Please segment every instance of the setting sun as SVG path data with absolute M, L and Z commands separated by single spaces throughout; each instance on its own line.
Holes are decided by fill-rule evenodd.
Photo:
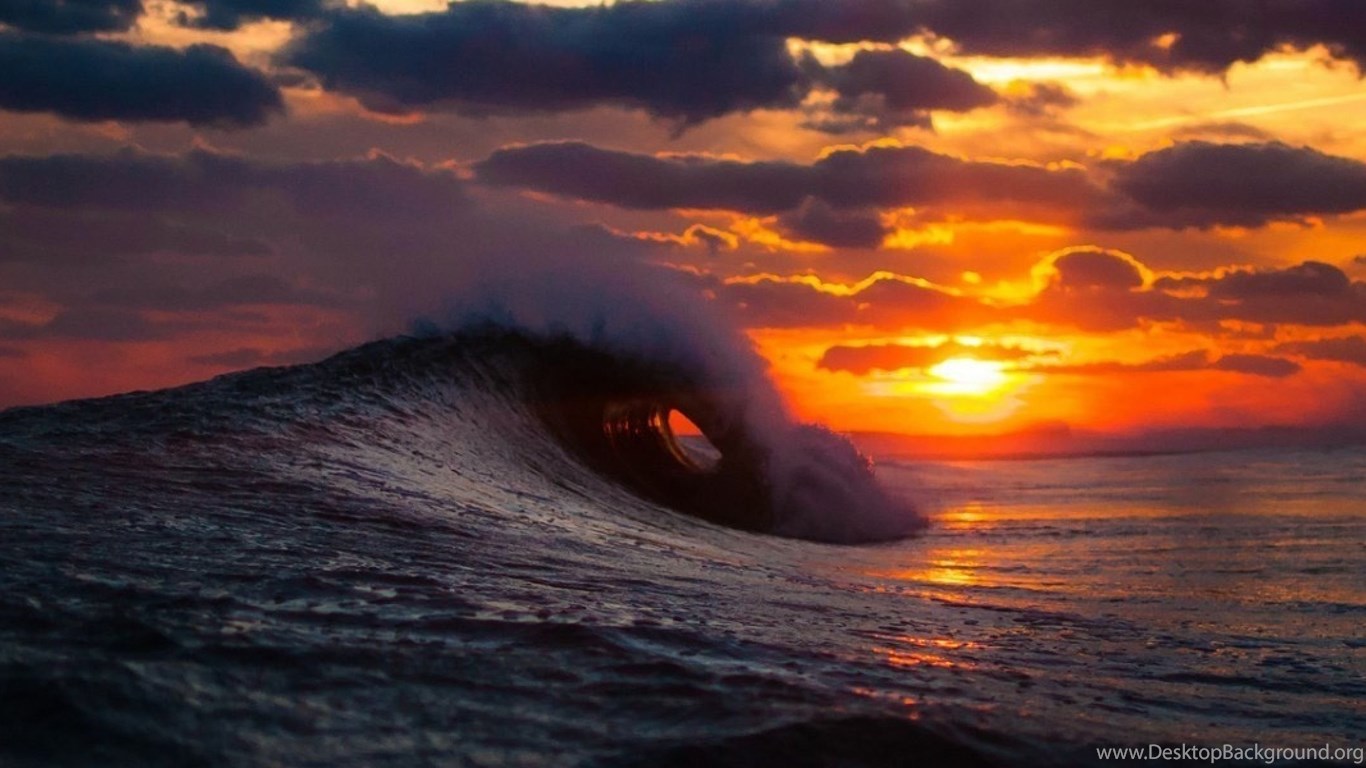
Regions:
M 940 381 L 932 383 L 928 388 L 939 394 L 979 396 L 988 394 L 1002 387 L 1008 380 L 1001 364 L 969 358 L 951 358 L 929 368 L 927 372 Z

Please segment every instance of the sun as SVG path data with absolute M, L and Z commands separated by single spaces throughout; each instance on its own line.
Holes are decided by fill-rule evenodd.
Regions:
M 940 381 L 931 384 L 930 388 L 938 394 L 978 396 L 986 395 L 1002 387 L 1008 380 L 1001 363 L 985 361 L 963 357 L 955 357 L 943 361 L 929 368 L 928 373 Z

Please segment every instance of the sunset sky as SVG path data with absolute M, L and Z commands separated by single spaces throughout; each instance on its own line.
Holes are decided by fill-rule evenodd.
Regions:
M 695 292 L 699 311 L 735 319 L 755 342 L 796 413 L 840 428 L 929 434 L 1006 432 L 1051 423 L 1116 433 L 1177 426 L 1366 425 L 1366 4 L 1357 0 L 663 0 L 602 5 L 392 0 L 371 5 L 313 0 L 37 0 L 0 6 L 0 408 L 173 385 L 247 367 L 303 362 L 405 329 L 492 273 L 586 275 L 614 264 L 655 264 Z

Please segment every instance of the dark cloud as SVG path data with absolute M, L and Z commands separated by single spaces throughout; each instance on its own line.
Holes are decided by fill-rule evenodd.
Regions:
M 21 207 L 9 212 L 0 212 L 0 261 L 31 261 L 52 264 L 77 263 L 98 259 L 104 260 L 161 253 L 223 257 L 268 255 L 271 247 L 260 239 L 228 235 L 213 227 L 179 224 L 136 214 L 110 213 L 87 214 L 83 212 Z
M 1284 46 L 1303 48 L 1322 42 L 1338 57 L 1362 62 L 1366 47 L 1366 10 L 1353 0 L 1212 0 L 1196 3 L 1141 4 L 1120 0 L 790 0 L 675 0 L 567 8 L 471 0 L 431 13 L 388 17 L 372 9 L 328 9 L 287 55 L 288 62 L 315 72 L 329 88 L 355 94 L 374 109 L 452 108 L 472 112 L 525 112 L 572 109 L 605 104 L 642 108 L 654 115 L 687 123 L 754 108 L 795 106 L 811 85 L 810 71 L 791 59 L 787 38 L 834 42 L 895 42 L 920 32 L 950 38 L 964 53 L 1019 57 L 1044 55 L 1102 57 L 1118 63 L 1142 63 L 1167 71 L 1222 72 L 1238 61 L 1253 61 Z M 901 52 L 865 52 L 850 66 L 815 73 L 815 80 L 837 80 L 847 108 L 868 109 L 861 96 L 874 93 L 906 122 L 914 122 L 925 108 L 967 109 L 993 102 L 990 92 L 965 74 Z M 307 17 L 320 14 L 320 0 L 200 0 L 208 26 L 231 26 L 252 16 Z M 1057 106 L 1059 93 L 1039 92 L 1040 99 L 1020 102 L 1023 109 Z
M 1243 323 L 1324 326 L 1366 321 L 1366 282 L 1353 282 L 1335 266 L 1311 261 L 1283 268 L 1235 269 L 1200 275 L 1162 275 L 1145 287 L 1142 280 L 1148 270 L 1127 254 L 1088 247 L 1067 249 L 1045 258 L 1040 266 L 1054 274 L 1044 288 L 1030 302 L 1008 309 L 1017 318 L 1099 332 L 1122 330 L 1153 322 L 1180 323 L 1189 327 L 1215 329 L 1222 321 L 1238 321 Z
M 980 360 L 1013 361 L 1054 354 L 1050 352 L 1039 352 L 1009 345 L 984 344 L 973 346 L 950 341 L 935 346 L 902 344 L 838 345 L 828 348 L 817 363 L 817 367 L 833 371 L 846 371 L 860 376 L 875 370 L 888 371 L 927 368 L 951 358 L 961 356 Z
M 1348 363 L 1354 365 L 1366 367 L 1366 337 L 1358 336 L 1348 336 L 1282 343 L 1276 346 L 1274 352 L 1295 355 L 1309 359 Z
M 851 43 L 863 41 L 897 42 L 918 31 L 922 23 L 919 4 L 914 0 L 846 0 L 842 3 L 823 0 L 711 0 L 716 5 L 730 4 L 737 7 L 730 12 L 737 19 L 766 33 L 836 43 Z M 697 0 L 697 4 L 705 4 L 709 0 Z
M 450 4 L 444 12 L 390 17 L 369 8 L 336 12 L 291 47 L 285 58 L 292 64 L 314 72 L 329 89 L 355 94 L 371 109 L 397 111 L 436 107 L 473 112 L 531 112 L 579 109 L 606 104 L 643 109 L 656 116 L 691 123 L 737 111 L 797 105 L 808 88 L 808 78 L 789 53 L 783 36 L 757 33 L 752 26 L 734 24 L 728 5 L 715 2 L 626 2 L 580 9 L 477 0 Z
M 0 32 L 0 109 L 22 112 L 51 112 L 74 120 L 181 121 L 195 125 L 242 126 L 258 125 L 285 108 L 280 92 L 261 73 L 241 65 L 226 49 L 200 43 L 181 50 L 157 46 L 134 46 L 119 42 L 91 39 L 61 39 Z
M 837 149 L 808 165 L 782 161 L 749 162 L 698 155 L 655 156 L 604 149 L 576 141 L 505 147 L 473 166 L 479 179 L 488 184 L 518 186 L 552 194 L 636 209 L 719 209 L 760 214 L 794 211 L 808 197 L 839 209 L 923 207 L 962 217 L 1012 218 L 1068 222 L 1080 219 L 1099 229 L 1211 227 L 1221 225 L 1260 226 L 1270 222 L 1366 210 L 1366 163 L 1282 144 L 1218 144 L 1191 142 L 1149 153 L 1133 161 L 1110 164 L 1110 188 L 1102 188 L 1086 170 L 1070 165 L 1048 166 L 967 159 L 908 145 Z
M 817 196 L 839 207 L 875 206 L 888 207 L 949 204 L 955 205 L 1017 203 L 1068 208 L 1091 205 L 1099 192 L 1078 168 L 1047 168 L 1036 165 L 971 160 L 932 152 L 916 146 L 874 146 L 861 150 L 847 149 L 829 153 L 812 166 Z
M 810 165 L 781 162 L 746 162 L 697 156 L 657 157 L 598 148 L 583 143 L 567 142 L 503 148 L 474 166 L 478 179 L 489 184 L 518 186 L 558 195 L 638 209 L 721 209 L 757 213 L 772 213 L 796 209 L 809 196 L 838 208 L 896 207 L 960 203 L 1013 203 L 1062 207 L 1093 204 L 1100 193 L 1079 169 L 968 160 L 912 146 L 881 146 L 833 151 Z
M 22 359 L 27 357 L 28 353 L 21 349 L 14 347 L 0 345 L 0 359 Z
M 813 77 L 832 88 L 839 94 L 833 106 L 835 113 L 866 117 L 864 128 L 884 129 L 901 125 L 930 126 L 930 110 L 964 112 L 994 104 L 1001 98 L 992 89 L 976 81 L 967 72 L 947 67 L 933 59 L 915 55 L 900 49 L 886 50 L 861 50 L 846 64 L 825 68 L 815 67 Z
M 5 0 L 0 5 L 0 23 L 21 30 L 59 35 L 92 32 L 122 31 L 130 28 L 142 11 L 142 0 Z
M 779 218 L 779 224 L 785 233 L 800 240 L 815 242 L 837 248 L 877 248 L 890 231 L 875 213 L 854 211 L 843 212 L 832 209 L 828 204 L 814 198 L 808 200 L 798 209 Z
M 1048 262 L 1053 271 L 1052 285 L 1065 290 L 1079 290 L 1096 289 L 1125 290 L 1139 288 L 1146 283 L 1141 265 L 1129 255 L 1118 251 L 1089 247 L 1063 249 L 1051 257 Z
M 797 61 L 787 46 L 788 37 L 813 36 L 824 40 L 853 33 L 887 35 L 870 22 L 905 11 L 889 7 L 871 15 L 857 9 L 831 10 L 809 0 L 673 0 L 669 2 L 627 2 L 576 8 L 470 0 L 434 13 L 389 16 L 369 8 L 332 10 L 283 55 L 288 63 L 315 73 L 327 88 L 353 94 L 373 110 L 399 112 L 444 108 L 473 114 L 563 111 L 606 105 L 638 109 L 686 125 L 727 114 L 762 108 L 794 108 L 817 84 L 836 89 L 840 95 L 835 111 L 869 116 L 874 109 L 894 124 L 928 124 L 930 110 L 965 111 L 997 102 L 997 95 L 966 73 L 900 50 L 861 51 L 847 64 L 825 68 L 810 57 Z
M 1207 276 L 1166 276 L 1155 280 L 1154 289 L 1183 298 L 1182 304 L 1198 304 L 1208 319 L 1231 319 L 1262 323 L 1281 323 L 1315 325 L 1331 325 L 1366 321 L 1366 282 L 1352 281 L 1338 267 L 1320 262 L 1307 262 L 1281 269 L 1238 269 Z
M 1104 57 L 1119 63 L 1142 63 L 1167 71 L 1223 72 L 1236 62 L 1252 62 L 1284 46 L 1304 48 L 1321 42 L 1339 57 L 1361 63 L 1366 57 L 1366 5 L 1350 0 L 1207 0 L 1199 2 L 1136 3 L 1122 0 L 931 0 L 919 3 L 901 3 L 901 7 L 933 32 L 952 39 L 964 53 L 1011 57 L 1048 55 Z
M 29 206 L 70 210 L 210 214 L 227 219 L 248 206 L 287 203 L 294 212 L 316 217 L 373 219 L 379 211 L 390 221 L 408 221 L 447 214 L 467 203 L 463 183 L 450 171 L 422 169 L 381 156 L 360 160 L 272 164 L 199 150 L 176 156 L 127 151 L 107 156 L 86 155 L 0 156 L 0 201 Z
M 712 297 L 722 310 L 748 328 L 836 327 L 848 325 L 941 331 L 978 326 L 999 318 L 995 309 L 973 298 L 959 295 L 923 281 L 889 273 L 877 273 L 851 287 L 823 285 L 813 278 L 786 278 L 768 275 L 725 281 L 706 275 L 690 276 L 696 287 Z
M 999 98 L 995 92 L 974 80 L 968 73 L 947 67 L 933 59 L 912 54 L 900 49 L 886 50 L 861 50 L 847 64 L 826 68 L 820 76 L 843 96 L 877 95 L 883 98 L 888 108 L 899 111 L 938 109 L 965 111 L 995 103 Z
M 826 327 L 859 323 L 859 306 L 847 296 L 822 291 L 807 283 L 771 278 L 762 279 L 724 283 L 714 280 L 709 290 L 715 301 L 736 318 L 742 326 L 752 328 L 767 328 Z
M 201 151 L 172 156 L 127 151 L 109 155 L 0 156 L 0 219 L 0 285 L 66 309 L 50 323 L 37 326 L 10 324 L 3 333 L 14 338 L 99 338 L 110 341 L 169 338 L 209 326 L 215 330 L 260 329 L 267 321 L 237 312 L 243 308 L 267 307 L 275 318 L 293 309 L 308 317 L 335 316 L 374 302 L 381 288 L 406 280 L 403 289 L 389 288 L 383 300 L 396 305 L 420 293 L 426 301 L 450 284 L 445 265 L 499 248 L 504 259 L 519 257 L 508 241 L 521 237 L 525 248 L 553 252 L 551 242 L 537 242 L 534 226 L 505 226 L 478 218 L 464 184 L 451 170 L 419 168 L 380 156 L 350 161 L 270 163 Z M 573 244 L 583 239 L 560 231 L 560 242 Z M 102 317 L 109 317 L 108 330 L 100 330 Z
M 1254 144 L 1217 144 L 1197 140 L 1149 153 L 1134 161 L 1116 166 L 1112 188 L 1132 200 L 1134 207 L 1102 212 L 1095 223 L 1101 226 L 1123 228 L 1155 226 L 1171 227 L 1258 226 L 1277 220 L 1300 220 L 1308 216 L 1346 213 L 1366 209 L 1366 163 L 1354 159 L 1329 155 L 1307 147 L 1294 147 L 1278 142 Z
M 1233 270 L 1213 279 L 1195 280 L 1196 284 L 1204 285 L 1211 297 L 1239 301 L 1269 297 L 1298 296 L 1334 297 L 1348 295 L 1352 292 L 1351 282 L 1344 272 L 1332 265 L 1320 262 L 1308 261 L 1279 270 Z M 1192 281 L 1176 279 L 1172 283 L 1188 286 Z
M 1282 269 L 1238 270 L 1205 277 L 1163 276 L 1145 285 L 1146 268 L 1125 253 L 1081 246 L 1052 254 L 1041 263 L 1052 270 L 1050 278 L 1036 295 L 1018 304 L 993 303 L 901 275 L 880 272 L 853 286 L 826 286 L 814 278 L 765 276 L 726 281 L 697 277 L 698 285 L 750 328 L 866 326 L 889 330 L 913 329 L 948 334 L 1021 321 L 1106 334 L 1156 323 L 1171 323 L 1208 333 L 1225 334 L 1221 322 L 1256 323 L 1265 331 L 1274 326 L 1333 326 L 1366 321 L 1366 282 L 1352 282 L 1333 290 L 1336 277 L 1305 278 L 1331 268 L 1311 262 Z M 1236 356 L 1202 366 L 1214 369 L 1283 376 L 1289 365 Z M 1141 370 L 1189 369 L 1193 353 L 1187 358 L 1150 361 Z M 1133 370 L 1128 364 L 1111 370 Z
M 1366 5 L 1352 0 L 1216 0 L 1137 3 L 1126 0 L 843 0 L 744 0 L 735 16 L 760 15 L 766 28 L 785 35 L 832 42 L 884 41 L 894 42 L 920 32 L 951 39 L 962 53 L 1010 57 L 1102 57 L 1117 63 L 1143 63 L 1167 72 L 1184 71 L 1221 73 L 1237 62 L 1251 62 L 1285 47 L 1304 49 L 1320 43 L 1338 58 L 1361 64 L 1366 58 Z
M 1293 361 L 1271 356 L 1252 354 L 1227 354 L 1216 360 L 1213 364 L 1213 368 L 1217 370 L 1234 372 L 1267 377 L 1278 378 L 1293 375 L 1301 370 L 1301 366 Z
M 1110 361 L 1076 364 L 1063 364 L 1036 366 L 1031 370 L 1042 373 L 1080 375 L 1111 375 L 1133 373 L 1151 373 L 1214 370 L 1274 378 L 1281 378 L 1295 374 L 1301 369 L 1295 362 L 1281 358 L 1251 354 L 1233 354 L 1215 357 L 1205 350 L 1195 350 L 1189 352 L 1165 356 L 1138 363 L 1125 363 Z
M 795 209 L 807 195 L 811 183 L 809 167 L 786 162 L 746 162 L 699 157 L 663 158 L 604 149 L 577 142 L 537 144 L 500 149 L 474 166 L 479 181 L 490 184 L 523 187 L 553 194 L 637 209 L 663 209 L 676 208 L 721 209 L 767 213 Z
M 62 310 L 51 323 L 4 323 L 0 335 L 12 338 L 99 338 L 110 341 L 183 338 L 188 333 L 249 334 L 256 340 L 287 326 L 286 339 L 315 341 L 328 322 L 396 332 L 401 324 L 482 282 L 521 272 L 575 272 L 590 265 L 638 264 L 653 252 L 644 244 L 587 227 L 576 227 L 493 194 L 470 198 L 466 184 L 450 167 L 420 167 L 379 156 L 358 160 L 315 162 L 266 162 L 201 151 L 172 156 L 126 151 L 108 155 L 3 156 L 0 160 L 0 225 L 17 228 L 24 237 L 24 260 L 0 260 L 0 283 L 8 294 Z M 84 227 L 92 239 L 107 231 L 111 242 L 89 239 L 81 255 L 63 227 L 69 223 Z M 246 259 L 222 248 L 241 242 L 255 242 L 263 252 Z M 204 232 L 224 238 L 222 242 L 195 241 Z M 189 245 L 216 252 L 195 254 Z
M 270 19 L 299 21 L 319 17 L 326 9 L 341 4 L 330 0 L 188 0 L 185 4 L 196 10 L 197 14 L 192 16 L 186 13 L 181 22 L 191 26 L 220 30 L 230 30 L 238 28 L 245 22 L 260 19 Z

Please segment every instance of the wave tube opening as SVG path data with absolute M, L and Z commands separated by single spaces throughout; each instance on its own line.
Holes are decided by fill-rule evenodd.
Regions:
M 567 448 L 594 470 L 618 482 L 644 498 L 707 521 L 749 531 L 771 531 L 774 526 L 771 493 L 765 478 L 765 454 L 743 425 L 743 419 L 722 404 L 725 398 L 687 381 L 675 371 L 580 349 L 571 364 L 559 358 L 537 376 L 536 407 L 544 421 Z

